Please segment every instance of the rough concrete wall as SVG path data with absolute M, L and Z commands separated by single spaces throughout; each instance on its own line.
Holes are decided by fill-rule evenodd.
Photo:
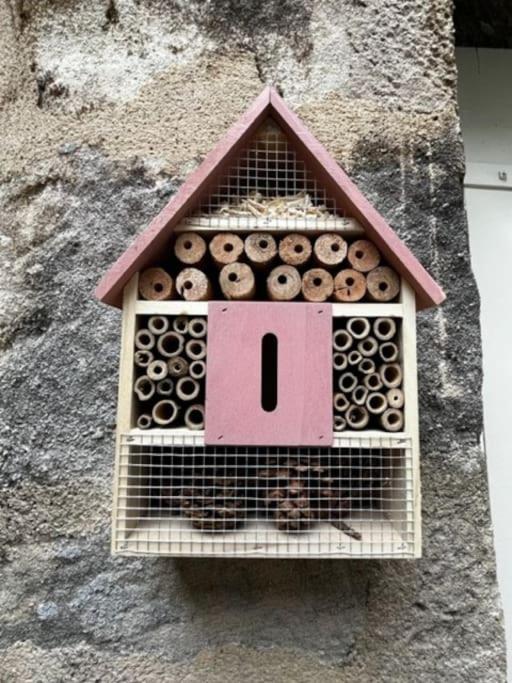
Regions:
M 6 681 L 427 681 L 504 681 L 503 627 L 497 592 L 484 456 L 479 445 L 482 423 L 478 297 L 470 267 L 462 193 L 463 155 L 456 112 L 451 4 L 449 0 L 270 0 L 264 3 L 229 0 L 0 0 L 0 169 L 1 243 L 0 336 L 1 484 L 0 681 Z M 120 315 L 92 300 L 92 287 L 106 268 L 161 207 L 225 129 L 270 80 L 275 83 L 315 133 L 346 168 L 448 292 L 444 307 L 419 315 L 419 341 L 425 558 L 420 561 L 176 561 L 169 559 L 111 559 L 109 552 L 109 517 Z

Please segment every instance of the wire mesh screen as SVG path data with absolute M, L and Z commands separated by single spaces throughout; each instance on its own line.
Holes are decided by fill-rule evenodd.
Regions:
M 410 438 L 336 438 L 334 448 L 216 448 L 200 445 L 200 438 L 190 437 L 188 445 L 173 444 L 171 436 L 145 435 L 122 435 L 120 447 L 113 550 L 120 553 L 213 556 L 306 556 L 412 557 L 414 552 L 413 464 Z
M 305 227 L 330 229 L 336 225 L 336 220 L 345 216 L 343 210 L 321 185 L 300 157 L 283 132 L 270 118 L 259 130 L 233 163 L 206 196 L 200 207 L 187 221 L 207 227 L 237 226 L 243 228 L 264 226 L 268 221 L 278 223 L 279 227 L 295 229 Z

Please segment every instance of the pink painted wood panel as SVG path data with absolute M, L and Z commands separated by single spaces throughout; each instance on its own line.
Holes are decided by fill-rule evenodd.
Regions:
M 208 307 L 208 346 L 206 388 L 205 442 L 210 445 L 331 445 L 333 441 L 332 410 L 332 309 L 331 304 L 235 302 L 209 302 Z M 269 332 L 275 334 L 278 340 L 277 391 L 277 407 L 271 412 L 264 411 L 261 404 L 262 362 L 261 353 L 262 337 Z

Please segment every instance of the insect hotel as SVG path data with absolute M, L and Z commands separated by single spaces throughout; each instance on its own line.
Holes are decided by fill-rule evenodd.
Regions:
M 96 294 L 100 300 L 123 310 L 113 514 L 113 552 L 122 555 L 413 558 L 421 555 L 420 486 L 415 311 L 440 304 L 445 295 L 396 234 L 274 90 L 267 87 L 100 282 Z

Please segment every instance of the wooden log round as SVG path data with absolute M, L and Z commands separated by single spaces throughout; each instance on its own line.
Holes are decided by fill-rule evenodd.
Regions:
M 301 277 L 297 269 L 290 265 L 281 265 L 272 270 L 267 279 L 267 291 L 270 299 L 276 301 L 290 301 L 296 298 L 301 291 L 302 283 Z
M 189 401 L 195 399 L 198 395 L 200 391 L 200 386 L 198 382 L 194 379 L 188 376 L 178 379 L 176 386 L 176 394 L 179 399 L 183 401 Z
M 204 419 L 205 413 L 204 406 L 200 404 L 195 404 L 188 407 L 185 413 L 184 420 L 186 427 L 192 430 L 199 430 L 204 429 Z
M 144 350 L 151 350 L 155 345 L 155 336 L 146 328 L 142 328 L 136 332 L 135 337 L 135 345 L 137 349 Z
M 402 411 L 392 408 L 388 408 L 380 417 L 380 421 L 382 426 L 386 431 L 395 432 L 402 430 L 404 425 L 404 417 Z
M 379 346 L 377 341 L 373 336 L 368 336 L 359 342 L 357 347 L 362 356 L 365 357 L 370 358 L 376 355 L 379 350 Z
M 154 357 L 153 353 L 148 350 L 137 350 L 134 355 L 134 362 L 137 367 L 146 368 L 153 361 Z
M 157 394 L 164 396 L 169 396 L 173 394 L 174 388 L 174 384 L 173 380 L 168 377 L 157 382 L 156 389 Z
M 185 348 L 185 352 L 188 357 L 192 360 L 201 360 L 205 358 L 207 350 L 206 344 L 203 340 L 197 339 L 191 339 L 186 343 Z
M 279 243 L 279 258 L 286 264 L 292 266 L 300 266 L 305 264 L 310 259 L 312 252 L 312 246 L 309 238 L 303 235 L 294 233 L 286 236 Z
M 383 385 L 381 377 L 378 371 L 364 376 L 363 381 L 364 385 L 371 391 L 377 391 L 381 389 Z
M 374 244 L 367 240 L 362 239 L 356 241 L 351 244 L 348 250 L 348 260 L 354 270 L 365 273 L 369 272 L 379 265 L 381 258 L 380 252 Z
M 335 330 L 333 334 L 333 346 L 336 351 L 343 352 L 348 351 L 353 344 L 353 337 L 348 331 L 344 329 Z
M 188 330 L 191 337 L 199 339 L 206 337 L 207 331 L 207 325 L 206 318 L 201 317 L 197 317 L 191 319 L 188 326 Z
M 157 347 L 160 354 L 166 358 L 171 358 L 175 356 L 179 356 L 183 350 L 185 341 L 184 337 L 179 333 L 174 331 L 170 331 L 158 337 Z
M 137 421 L 137 427 L 141 429 L 148 429 L 151 427 L 152 421 L 151 415 L 145 413 L 138 416 Z
M 174 245 L 174 253 L 177 259 L 182 263 L 188 265 L 196 265 L 201 263 L 205 256 L 207 249 L 206 243 L 202 236 L 193 232 L 179 234 Z
M 178 418 L 178 407 L 175 401 L 167 399 L 163 399 L 155 404 L 152 411 L 152 416 L 155 423 L 162 426 L 166 426 L 171 424 Z
M 379 392 L 371 392 L 368 396 L 366 402 L 366 406 L 368 410 L 371 414 L 378 415 L 382 414 L 388 407 L 387 399 L 386 399 L 385 395 Z
M 352 429 L 359 430 L 364 429 L 367 425 L 369 421 L 369 415 L 367 409 L 363 406 L 351 405 L 348 409 L 345 415 L 348 427 Z
M 176 279 L 176 287 L 178 294 L 188 301 L 204 301 L 212 298 L 212 288 L 209 280 L 204 272 L 196 268 L 186 268 L 179 273 Z
M 363 358 L 358 366 L 358 371 L 365 376 L 376 372 L 376 366 L 374 361 L 370 358 Z
M 302 293 L 305 300 L 311 302 L 323 302 L 330 298 L 333 292 L 334 285 L 332 275 L 326 270 L 322 268 L 315 268 L 307 271 L 303 274 L 302 281 Z
M 223 267 L 228 264 L 236 262 L 242 254 L 244 250 L 244 244 L 241 238 L 234 233 L 222 232 L 214 236 L 209 245 L 209 250 L 213 260 L 218 267 Z
M 134 392 L 137 396 L 140 401 L 145 401 L 150 400 L 153 396 L 155 392 L 155 384 L 148 376 L 144 375 L 136 379 L 134 386 Z
M 404 394 L 402 390 L 398 388 L 392 388 L 387 391 L 386 396 L 388 403 L 390 408 L 399 409 L 403 407 L 404 403 Z
M 205 377 L 206 371 L 206 363 L 200 360 L 196 360 L 191 363 L 189 367 L 189 372 L 190 376 L 194 379 L 201 379 Z
M 352 366 L 356 366 L 359 365 L 360 361 L 362 360 L 362 356 L 360 352 L 359 351 L 354 349 L 348 353 L 347 361 L 348 359 L 348 365 Z
M 164 316 L 151 316 L 148 321 L 148 328 L 153 335 L 159 335 L 165 333 L 169 328 L 169 320 Z
M 395 343 L 391 342 L 385 342 L 379 346 L 379 354 L 381 358 L 385 363 L 389 363 L 393 362 L 397 360 L 399 356 L 399 351 L 398 347 Z
M 342 371 L 346 369 L 348 362 L 346 353 L 338 352 L 333 353 L 333 365 L 334 369 L 338 371 Z
M 184 335 L 188 334 L 189 328 L 189 317 L 185 315 L 181 315 L 174 318 L 172 323 L 172 327 L 174 331 Z
M 348 399 L 344 393 L 335 393 L 333 401 L 334 407 L 336 411 L 341 413 L 346 411 L 350 404 L 349 403 Z
M 396 388 L 400 386 L 402 382 L 402 369 L 398 363 L 389 363 L 381 366 L 379 371 L 382 382 L 387 388 Z
M 334 277 L 334 297 L 336 301 L 347 303 L 351 303 L 359 301 L 365 296 L 367 290 L 366 277 L 361 273 L 352 269 L 343 269 Z
M 334 425 L 334 431 L 342 431 L 346 429 L 347 423 L 345 418 L 340 415 L 334 415 L 333 423 Z
M 341 235 L 334 233 L 326 233 L 321 235 L 314 241 L 313 252 L 316 260 L 321 266 L 330 267 L 336 266 L 341 264 L 347 255 L 348 245 Z
M 373 324 L 373 331 L 376 338 L 380 341 L 389 341 L 395 336 L 396 332 L 396 325 L 395 321 L 391 318 L 387 317 L 382 317 L 380 318 L 376 318 Z
M 352 400 L 354 404 L 359 405 L 365 405 L 368 395 L 368 390 L 364 385 L 359 385 L 355 387 L 352 393 Z
M 339 387 L 341 391 L 348 394 L 352 392 L 357 385 L 357 377 L 353 373 L 349 372 L 344 372 L 340 377 L 338 383 Z
M 277 245 L 273 235 L 266 233 L 251 233 L 246 238 L 244 243 L 245 253 L 247 258 L 252 265 L 257 268 L 261 268 L 268 267 L 277 255 Z
M 158 381 L 164 379 L 168 374 L 168 366 L 166 362 L 162 360 L 155 360 L 150 363 L 147 369 L 147 375 L 150 379 L 154 381 Z
M 223 267 L 219 276 L 219 282 L 221 290 L 225 298 L 229 300 L 249 300 L 254 298 L 256 290 L 255 278 L 252 270 L 250 266 L 246 264 L 236 262 Z
M 353 338 L 357 340 L 361 340 L 365 338 L 370 334 L 371 328 L 369 320 L 366 318 L 360 317 L 347 319 L 346 328 Z
M 141 272 L 139 276 L 139 294 L 144 299 L 158 301 L 171 299 L 174 293 L 174 285 L 173 280 L 169 274 L 163 269 L 158 267 L 149 268 Z
M 173 377 L 180 377 L 185 376 L 188 372 L 189 364 L 187 360 L 181 356 L 175 356 L 170 358 L 168 362 L 168 367 L 169 375 Z
M 396 272 L 390 267 L 385 266 L 376 268 L 367 274 L 367 289 L 369 297 L 374 301 L 382 303 L 391 301 L 399 294 L 400 288 L 400 279 Z

